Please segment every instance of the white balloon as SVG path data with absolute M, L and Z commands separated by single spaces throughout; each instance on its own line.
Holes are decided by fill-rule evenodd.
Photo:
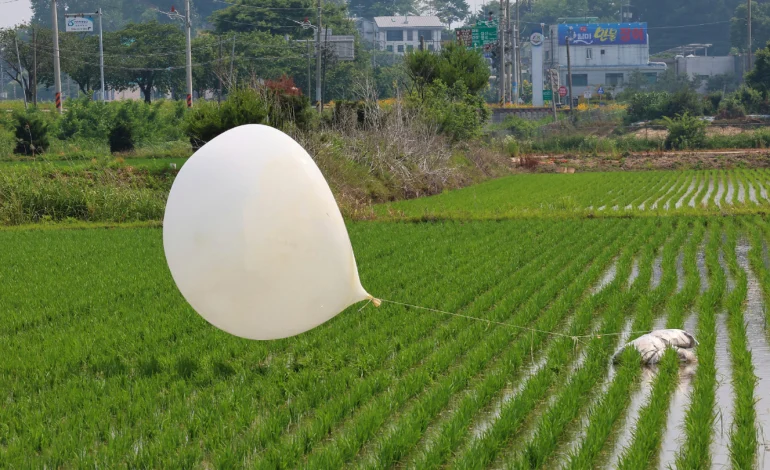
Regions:
M 293 139 L 279 130 L 264 125 L 244 125 L 221 134 L 199 149 L 180 170 L 171 188 L 164 215 L 163 238 L 164 250 L 173 279 L 184 297 L 199 314 L 216 327 L 239 337 L 262 340 L 282 338 L 299 334 L 326 322 L 353 303 L 372 298 L 361 285 L 352 246 L 341 214 L 327 182 L 307 152 Z

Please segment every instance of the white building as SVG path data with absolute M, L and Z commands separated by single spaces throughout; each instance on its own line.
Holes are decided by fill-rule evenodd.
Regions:
M 439 18 L 435 16 L 386 16 L 374 18 L 375 26 L 375 48 L 397 54 L 404 54 L 405 52 L 418 49 L 422 36 L 427 50 L 441 50 L 441 33 L 444 27 Z
M 658 75 L 667 69 L 666 64 L 661 62 L 650 62 L 649 49 L 649 40 L 646 23 L 616 23 L 612 24 L 562 24 L 550 26 L 549 38 L 545 40 L 544 68 L 558 70 L 560 85 L 568 86 L 567 37 L 570 38 L 570 58 L 572 73 L 573 96 L 578 97 L 588 90 L 595 94 L 600 86 L 607 92 L 615 93 L 620 92 L 628 81 L 632 73 L 639 71 L 651 82 L 656 81 Z
M 703 82 L 698 92 L 705 92 L 707 84 L 705 82 L 710 78 L 719 75 L 727 75 L 742 78 L 743 72 L 743 58 L 739 56 L 696 56 L 691 54 L 686 56 L 678 55 L 674 60 L 674 65 L 677 74 L 685 74 L 692 78 L 700 78 Z

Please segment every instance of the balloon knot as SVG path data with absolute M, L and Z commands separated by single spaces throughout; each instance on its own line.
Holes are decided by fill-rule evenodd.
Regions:
M 369 299 L 375 307 L 380 307 L 382 303 L 382 301 L 370 295 L 369 298 Z

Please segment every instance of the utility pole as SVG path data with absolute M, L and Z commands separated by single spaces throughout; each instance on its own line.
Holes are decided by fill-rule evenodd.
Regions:
M 309 39 L 306 39 L 306 43 L 307 65 L 307 83 L 306 92 L 309 97 L 311 86 L 311 57 Z
M 510 0 L 506 0 L 505 17 L 506 19 L 505 34 L 508 39 L 508 50 L 506 56 L 506 64 L 505 68 L 506 72 L 506 77 L 505 86 L 506 90 L 505 94 L 507 103 L 512 103 L 512 83 L 513 81 L 512 76 L 513 56 L 512 39 L 510 7 Z
M 26 94 L 26 90 L 24 84 L 23 68 L 22 67 L 20 57 L 18 46 L 18 43 L 16 35 L 14 37 L 14 41 L 19 69 L 20 81 L 21 83 L 22 93 L 24 100 L 24 104 L 25 110 L 28 109 L 28 106 Z
M 322 0 L 318 0 L 317 22 L 316 35 L 316 89 L 315 94 L 318 112 L 322 113 L 321 100 L 321 85 L 322 87 L 321 78 L 321 40 L 322 18 Z
M 220 35 L 218 36 L 219 42 L 219 50 L 218 65 L 217 67 L 219 70 L 218 90 L 217 99 L 218 104 L 221 104 L 222 90 L 222 60 L 223 56 L 222 52 L 223 46 L 222 36 Z
M 186 30 L 186 65 L 187 97 L 187 107 L 191 108 L 193 104 L 193 93 L 192 70 L 191 43 L 191 29 L 190 0 L 186 0 L 185 24 Z
M 102 12 L 102 10 L 100 7 L 97 12 L 99 20 L 99 42 L 100 64 L 101 95 L 102 102 L 105 102 L 105 94 L 106 92 L 104 74 L 104 65 L 103 42 Z
M 519 36 L 521 32 L 520 21 L 520 13 L 519 4 L 520 0 L 516 0 L 516 23 L 515 28 L 517 47 L 515 52 L 516 56 L 516 75 L 515 80 L 517 84 L 516 91 L 516 103 L 518 104 L 519 99 L 521 91 L 522 83 L 522 72 L 521 49 L 521 41 L 519 40 Z
M 570 116 L 574 118 L 573 101 L 573 87 L 571 69 L 570 44 L 571 38 L 571 34 L 566 37 L 565 41 L 566 45 L 567 62 L 568 70 L 568 79 L 569 95 L 570 103 L 569 101 Z
M 747 0 L 748 14 L 747 29 L 748 27 L 748 71 L 751 71 L 752 65 L 752 29 L 751 25 L 752 19 L 752 13 L 751 0 Z
M 57 110 L 61 114 L 63 112 L 61 100 L 62 86 L 61 82 L 60 69 L 59 44 L 58 37 L 58 29 L 57 6 L 56 0 L 52 0 L 52 20 L 53 42 L 54 75 L 55 87 L 55 102 Z
M 499 87 L 499 96 L 501 105 L 505 105 L 505 84 L 506 80 L 505 65 L 505 11 L 504 0 L 500 0 L 500 13 L 498 19 L 498 34 L 499 56 L 499 62 L 497 76 Z

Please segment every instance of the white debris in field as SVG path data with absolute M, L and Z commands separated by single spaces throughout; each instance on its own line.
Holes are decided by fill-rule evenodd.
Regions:
M 640 353 L 643 365 L 653 365 L 659 363 L 668 348 L 675 350 L 679 358 L 680 362 L 691 363 L 696 361 L 696 357 L 692 349 L 698 344 L 694 337 L 689 333 L 683 330 L 675 329 L 659 329 L 641 336 L 623 346 L 613 357 L 613 361 L 616 362 L 625 349 L 631 347 L 635 349 Z

